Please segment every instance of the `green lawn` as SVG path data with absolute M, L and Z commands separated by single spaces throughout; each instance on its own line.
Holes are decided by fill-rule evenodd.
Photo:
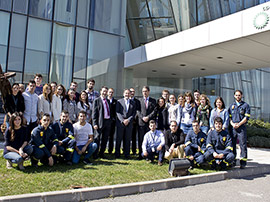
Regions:
M 156 164 L 158 163 L 153 164 L 147 163 L 145 160 L 139 161 L 134 158 L 130 160 L 118 159 L 114 159 L 112 155 L 107 155 L 110 159 L 101 159 L 95 160 L 93 165 L 89 166 L 82 163 L 75 165 L 69 166 L 62 164 L 58 164 L 52 167 L 46 166 L 39 166 L 39 168 L 32 168 L 29 161 L 24 164 L 26 168 L 25 171 L 20 171 L 16 168 L 9 170 L 6 169 L 6 160 L 2 157 L 3 149 L 0 153 L 0 196 L 21 194 L 62 190 L 71 189 L 71 186 L 75 186 L 92 187 L 108 185 L 120 184 L 143 181 L 162 179 L 171 177 L 168 173 L 168 163 L 166 163 L 161 167 Z M 212 172 L 214 171 L 198 169 L 191 170 L 191 174 L 198 174 Z

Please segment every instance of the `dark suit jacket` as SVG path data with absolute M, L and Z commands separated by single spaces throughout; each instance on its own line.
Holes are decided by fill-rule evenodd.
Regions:
M 124 126 L 124 124 L 122 123 L 124 119 L 128 119 L 129 120 L 129 124 L 132 124 L 132 122 L 136 114 L 136 105 L 134 101 L 132 100 L 131 99 L 129 103 L 129 107 L 128 111 L 126 111 L 126 107 L 124 98 L 118 100 L 116 106 L 116 111 L 117 119 L 116 124 L 119 128 L 119 126 Z
M 111 111 L 110 116 L 111 114 L 111 120 L 115 121 L 116 119 L 116 107 L 117 101 L 114 97 L 112 100 L 111 107 Z
M 13 94 L 12 96 L 11 94 L 6 96 L 6 100 L 5 103 L 4 108 L 7 114 L 9 111 L 12 115 L 15 112 L 22 112 L 22 114 L 25 110 L 25 106 L 24 99 L 21 93 L 19 92 L 16 97 L 17 97 L 17 103 L 16 105 L 13 98 Z
M 150 97 L 149 96 L 149 100 L 147 109 L 146 109 L 144 101 L 144 98 L 140 98 L 139 101 L 140 105 L 138 110 L 137 108 L 138 122 L 139 126 L 145 126 L 147 124 L 148 126 L 148 123 L 146 123 L 141 119 L 144 117 L 149 117 L 149 121 L 151 120 L 155 120 L 155 110 L 154 110 L 156 106 L 156 100 Z
M 99 129 L 102 129 L 104 126 L 104 112 L 103 101 L 101 97 L 96 98 L 93 102 L 92 115 L 92 120 L 93 126 L 98 125 Z M 111 111 L 110 107 L 111 108 L 110 102 L 107 98 L 107 100 L 109 106 L 110 114 L 111 116 Z

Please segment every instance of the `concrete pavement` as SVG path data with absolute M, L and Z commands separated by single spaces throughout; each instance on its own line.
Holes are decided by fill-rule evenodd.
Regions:
M 185 187 L 192 185 L 196 185 L 214 182 L 221 181 L 228 179 L 234 179 L 245 178 L 251 176 L 255 176 L 270 173 L 270 149 L 262 149 L 248 148 L 248 166 L 244 169 L 239 169 L 239 165 L 232 170 L 198 175 L 188 176 L 151 181 L 117 185 L 108 186 L 100 187 L 86 188 L 75 190 L 69 190 L 50 192 L 31 194 L 20 195 L 12 196 L 0 197 L 0 201 L 27 201 L 29 202 L 34 201 L 43 202 L 55 201 L 59 202 L 74 201 L 81 201 L 105 198 L 110 197 L 122 196 L 140 193 L 149 192 L 174 188 Z

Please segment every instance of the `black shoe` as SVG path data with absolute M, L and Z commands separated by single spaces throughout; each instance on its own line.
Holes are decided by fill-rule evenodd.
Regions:
M 72 165 L 72 162 L 71 161 L 67 161 L 66 164 L 70 166 Z
M 35 168 L 39 167 L 38 166 L 38 161 L 32 158 L 31 159 L 31 166 Z
M 144 158 L 141 156 L 140 156 L 136 159 L 141 160 Z
M 93 163 L 88 159 L 84 159 L 83 162 L 84 164 L 89 165 L 93 165 Z
M 240 165 L 240 169 L 245 169 L 246 165 Z
M 130 159 L 130 156 L 125 155 L 125 159 L 128 160 Z

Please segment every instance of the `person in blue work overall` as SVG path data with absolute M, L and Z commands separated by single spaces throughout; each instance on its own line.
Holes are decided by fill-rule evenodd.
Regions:
M 31 162 L 32 166 L 37 167 L 38 160 L 39 160 L 44 164 L 49 164 L 47 165 L 52 166 L 54 165 L 54 161 L 53 157 L 57 152 L 58 140 L 52 128 L 50 126 L 49 128 L 50 120 L 50 115 L 46 113 L 42 115 L 41 120 L 41 125 L 40 125 L 33 129 L 31 136 L 31 140 L 30 143 L 33 147 L 33 152 L 31 158 Z
M 247 161 L 247 139 L 246 124 L 248 120 L 250 117 L 250 107 L 246 102 L 242 101 L 242 97 L 243 95 L 242 91 L 238 90 L 237 89 L 234 93 L 235 102 L 231 105 L 228 111 L 230 119 L 230 123 L 232 127 L 232 132 L 233 150 L 235 157 L 236 155 L 236 147 L 237 139 L 239 140 L 240 150 L 241 150 L 240 157 L 240 168 L 243 169 L 246 167 Z
M 222 129 L 223 121 L 220 117 L 216 117 L 214 121 L 214 125 L 215 129 L 210 131 L 208 134 L 206 142 L 206 151 L 204 154 L 205 160 L 208 161 L 213 169 L 219 168 L 224 169 L 232 164 L 233 160 L 234 162 L 235 155 L 233 154 L 232 141 L 231 137 L 227 131 L 223 130 Z
M 203 164 L 205 160 L 203 155 L 206 149 L 206 141 L 207 137 L 205 133 L 203 133 L 200 129 L 199 121 L 195 120 L 192 122 L 192 126 L 193 130 L 189 131 L 185 139 L 185 149 L 184 149 L 186 156 L 191 162 L 191 166 L 193 167 L 195 166 L 199 166 Z
M 56 135 L 59 142 L 58 153 L 63 155 L 64 159 L 65 162 L 69 165 L 73 164 L 72 163 L 72 155 L 74 151 L 75 142 L 73 125 L 69 122 L 69 115 L 68 111 L 63 110 L 61 113 L 60 118 L 60 120 L 56 121 L 52 126 L 52 130 L 53 128 L 54 132 Z

